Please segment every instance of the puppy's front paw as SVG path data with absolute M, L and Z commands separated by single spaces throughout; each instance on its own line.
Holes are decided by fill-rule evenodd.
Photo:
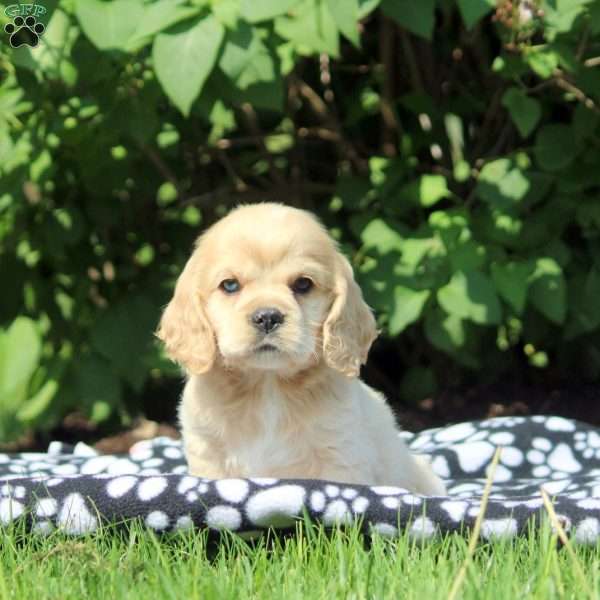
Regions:
M 439 496 L 443 496 L 447 495 L 446 485 L 442 481 L 433 471 L 429 462 L 424 456 L 413 456 L 419 468 L 418 477 L 416 482 L 417 488 L 417 492 L 424 495 Z

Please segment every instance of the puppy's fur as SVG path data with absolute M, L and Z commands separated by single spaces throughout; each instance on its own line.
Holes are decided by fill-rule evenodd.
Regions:
M 357 378 L 377 333 L 374 319 L 353 277 L 352 268 L 322 226 L 310 213 L 278 204 L 266 203 L 239 207 L 206 231 L 197 241 L 196 247 L 177 283 L 174 296 L 164 311 L 157 334 L 165 343 L 167 353 L 184 367 L 188 376 L 179 411 L 185 450 L 191 474 L 212 478 L 261 476 L 266 477 L 316 478 L 351 483 L 400 486 L 424 494 L 444 494 L 445 488 L 424 460 L 411 455 L 399 437 L 391 411 L 382 395 Z M 278 310 L 284 321 L 269 331 L 259 328 L 252 318 L 262 309 Z M 308 291 L 295 289 L 299 278 L 309 279 L 314 285 Z M 241 289 L 227 292 L 221 284 L 226 280 L 237 280 Z

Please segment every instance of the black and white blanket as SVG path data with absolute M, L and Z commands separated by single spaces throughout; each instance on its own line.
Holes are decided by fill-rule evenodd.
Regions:
M 484 539 L 513 537 L 525 533 L 532 518 L 538 523 L 544 511 L 540 486 L 553 498 L 556 512 L 574 542 L 592 544 L 600 540 L 600 429 L 561 417 L 501 417 L 402 435 L 414 452 L 430 455 L 435 472 L 447 482 L 447 497 L 421 497 L 396 487 L 349 485 L 329 481 L 256 478 L 211 480 L 188 476 L 180 442 L 161 437 L 135 444 L 127 455 L 101 455 L 84 443 L 72 447 L 53 441 L 46 453 L 0 454 L 0 528 L 23 518 L 33 531 L 45 534 L 58 527 L 71 535 L 95 531 L 102 523 L 119 523 L 137 517 L 156 532 L 193 527 L 235 531 L 246 537 L 254 536 L 269 527 L 287 529 L 306 513 L 311 520 L 328 526 L 360 520 L 366 530 L 392 537 L 407 529 L 410 535 L 420 539 L 471 527 L 480 511 L 486 472 L 497 446 L 503 446 L 481 532 Z

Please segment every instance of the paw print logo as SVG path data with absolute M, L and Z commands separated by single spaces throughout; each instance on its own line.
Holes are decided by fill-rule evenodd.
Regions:
M 14 17 L 13 22 L 5 25 L 4 31 L 11 36 L 9 40 L 11 47 L 16 48 L 25 45 L 35 48 L 39 42 L 40 36 L 44 33 L 45 27 L 42 23 L 38 22 L 34 16 L 30 15 L 25 18 L 21 16 Z

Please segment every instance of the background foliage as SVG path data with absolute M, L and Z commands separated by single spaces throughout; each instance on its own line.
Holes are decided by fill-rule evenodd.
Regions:
M 0 311 L 0 440 L 16 436 L 26 427 L 49 428 L 75 408 L 97 422 L 125 421 L 144 407 L 158 381 L 179 376 L 153 341 L 152 330 L 198 232 L 240 201 L 279 200 L 317 212 L 352 259 L 369 303 L 375 308 L 385 337 L 370 366 L 393 397 L 416 401 L 444 386 L 503 377 L 600 379 L 600 132 L 600 2 L 588 0 L 153 0 L 47 0 L 46 29 L 38 48 L 10 49 L 6 35 L 0 45 L 0 253 L 2 292 Z M 179 386 L 173 383 L 163 402 L 173 406 Z

